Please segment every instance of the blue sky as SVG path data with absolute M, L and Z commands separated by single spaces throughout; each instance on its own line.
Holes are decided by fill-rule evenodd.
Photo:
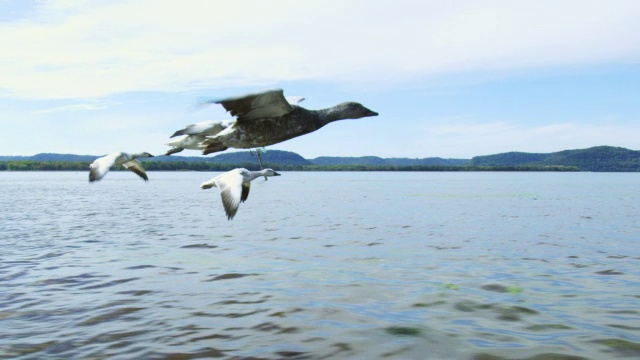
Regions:
M 547 152 L 611 144 L 640 151 L 640 1 L 506 1 L 366 1 L 360 0 L 256 1 L 164 1 L 142 0 L 116 1 L 42 1 L 0 0 L 0 125 L 2 132 L 0 155 L 30 155 L 47 152 L 99 155 L 116 151 L 165 153 L 168 137 L 176 130 L 196 121 L 230 118 L 220 106 L 196 107 L 200 100 L 282 87 L 287 95 L 305 96 L 302 106 L 312 109 L 328 107 L 344 101 L 357 101 L 380 113 L 378 117 L 335 122 L 317 131 L 267 148 L 294 151 L 307 158 L 322 156 L 442 157 L 461 158 L 512 151 Z M 185 151 L 180 155 L 199 155 L 194 151 Z

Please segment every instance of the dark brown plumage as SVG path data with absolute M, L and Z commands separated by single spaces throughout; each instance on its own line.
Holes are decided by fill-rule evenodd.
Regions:
M 309 110 L 296 105 L 292 105 L 284 98 L 283 90 L 279 89 L 207 102 L 221 105 L 232 115 L 236 117 L 236 121 L 229 127 L 214 136 L 209 137 L 203 143 L 206 147 L 202 154 L 208 154 L 225 150 L 229 148 L 254 148 L 267 146 L 288 140 L 317 130 L 331 122 L 346 119 L 358 119 L 364 117 L 375 116 L 379 115 L 356 102 L 345 102 L 330 108 L 318 110 Z

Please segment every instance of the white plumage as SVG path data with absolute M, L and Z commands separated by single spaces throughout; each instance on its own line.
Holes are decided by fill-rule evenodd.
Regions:
M 229 220 L 233 219 L 239 207 L 240 203 L 245 201 L 248 197 L 250 186 L 250 182 L 256 178 L 262 176 L 280 176 L 280 174 L 271 169 L 266 169 L 259 171 L 252 171 L 242 168 L 237 168 L 215 177 L 201 184 L 201 189 L 209 189 L 216 186 L 220 191 L 223 205 L 227 216 Z
M 108 172 L 111 167 L 121 165 L 138 175 L 147 182 L 148 178 L 140 162 L 135 159 L 139 158 L 152 157 L 154 156 L 146 152 L 138 153 L 115 152 L 97 159 L 90 165 L 89 177 L 89 181 L 92 182 L 101 180 Z
M 184 128 L 175 132 L 170 138 L 176 138 L 171 140 L 165 144 L 173 148 L 165 152 L 167 156 L 180 152 L 186 149 L 198 150 L 202 150 L 207 147 L 201 143 L 206 140 L 206 136 L 212 136 L 217 134 L 230 126 L 234 122 L 231 120 L 211 120 L 207 121 L 203 121 L 188 125 Z

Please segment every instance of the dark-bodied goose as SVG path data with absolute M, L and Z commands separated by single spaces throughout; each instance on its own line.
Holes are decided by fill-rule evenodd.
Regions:
M 331 122 L 346 119 L 357 119 L 370 116 L 375 116 L 379 114 L 356 102 L 345 102 L 330 108 L 318 110 L 310 110 L 289 103 L 283 95 L 283 90 L 278 89 L 264 92 L 219 100 L 214 100 L 206 103 L 221 104 L 231 115 L 236 117 L 236 121 L 230 126 L 216 135 L 208 137 L 203 143 L 206 147 L 202 154 L 208 154 L 223 151 L 229 148 L 255 148 L 267 146 L 291 139 L 317 130 Z
M 147 182 L 148 178 L 140 162 L 135 159 L 140 158 L 154 157 L 152 155 L 146 152 L 138 153 L 115 152 L 97 159 L 90 165 L 89 177 L 89 181 L 92 182 L 100 180 L 105 176 L 111 167 L 121 165 L 138 175 Z
M 201 189 L 209 189 L 216 186 L 220 191 L 223 205 L 227 216 L 229 220 L 233 219 L 239 207 L 240 203 L 245 201 L 248 197 L 250 188 L 250 182 L 256 178 L 262 176 L 280 176 L 280 174 L 271 169 L 265 169 L 258 171 L 252 171 L 242 168 L 237 168 L 215 177 L 201 184 Z

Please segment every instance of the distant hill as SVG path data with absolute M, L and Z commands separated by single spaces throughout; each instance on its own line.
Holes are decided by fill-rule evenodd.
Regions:
M 249 152 L 249 150 L 229 153 L 225 153 L 214 156 L 205 157 L 199 156 L 164 156 L 162 155 L 151 158 L 140 159 L 142 162 L 207 162 L 225 164 L 257 163 L 257 156 L 255 151 Z M 50 161 L 73 162 L 92 162 L 97 158 L 104 155 L 79 155 L 67 154 L 42 153 L 31 156 L 0 156 L 0 161 Z M 261 152 L 262 161 L 265 162 L 288 165 L 312 165 L 312 163 L 296 153 L 286 151 L 272 150 L 265 152 Z
M 84 162 L 88 161 L 91 162 L 99 156 L 89 155 L 60 154 L 52 153 L 41 153 L 31 156 L 0 156 L 0 161 L 20 161 L 24 160 L 33 161 L 51 161 L 74 162 Z
M 461 166 L 465 165 L 470 161 L 467 159 L 445 159 L 437 157 L 409 159 L 411 158 L 382 158 L 374 156 L 365 156 L 361 157 L 320 157 L 310 160 L 314 165 L 323 166 L 357 165 L 376 166 L 427 166 L 431 165 L 450 166 Z
M 469 165 L 480 166 L 516 166 L 526 164 L 535 164 L 542 163 L 550 154 L 538 153 L 510 152 L 491 155 L 473 157 L 470 161 Z
M 270 163 L 286 165 L 311 165 L 311 162 L 298 154 L 293 152 L 274 150 L 265 151 L 260 153 L 263 163 Z M 239 151 L 241 152 L 225 153 L 214 156 L 210 161 L 215 163 L 228 164 L 253 163 L 258 161 L 257 156 L 255 151 L 250 152 L 248 151 Z
M 178 156 L 174 155 L 168 156 L 157 156 L 152 158 L 142 159 L 142 161 L 171 162 L 175 162 L 179 161 L 186 162 L 203 162 L 221 164 L 233 164 L 254 163 L 258 162 L 256 151 L 243 151 L 224 153 L 213 156 L 204 157 L 202 156 Z M 293 152 L 274 150 L 270 150 L 260 153 L 263 163 L 268 163 L 284 165 L 311 165 L 311 163 L 298 154 Z
M 261 153 L 263 163 L 272 166 L 289 166 L 297 170 L 336 167 L 377 167 L 384 169 L 402 167 L 432 167 L 431 169 L 442 167 L 460 170 L 483 170 L 483 167 L 516 171 L 521 170 L 570 169 L 584 171 L 640 171 L 640 151 L 610 146 L 598 146 L 586 149 L 568 150 L 550 153 L 537 153 L 511 152 L 492 155 L 474 157 L 470 160 L 462 159 L 445 159 L 436 157 L 422 158 L 383 158 L 375 156 L 351 157 L 320 157 L 313 159 L 306 159 L 296 153 L 277 150 L 271 150 Z M 220 154 L 208 157 L 196 156 L 159 156 L 141 160 L 157 164 L 156 169 L 199 169 L 228 168 L 230 164 L 249 167 L 257 166 L 258 161 L 255 151 L 245 150 Z M 0 156 L 0 162 L 21 161 L 71 163 L 89 163 L 96 159 L 97 155 L 81 155 L 42 153 L 32 156 Z M 168 164 L 177 162 L 190 163 L 188 164 Z M 15 164 L 10 164 L 12 169 L 16 169 Z M 62 165 L 56 164 L 54 168 Z
M 586 149 L 568 150 L 550 153 L 531 153 L 513 152 L 482 156 L 473 157 L 469 163 L 472 166 L 519 166 L 526 165 L 549 166 L 573 166 L 577 167 L 582 171 L 640 171 L 640 152 L 619 147 L 605 146 L 598 146 Z
M 261 153 L 263 163 L 269 163 L 282 165 L 303 166 L 315 165 L 322 166 L 358 165 L 371 166 L 404 166 L 427 165 L 453 166 L 464 165 L 470 160 L 460 159 L 426 158 L 422 159 L 398 158 L 382 158 L 374 156 L 352 157 L 320 157 L 313 159 L 306 159 L 294 152 L 275 150 L 269 150 Z M 258 163 L 256 152 L 246 150 L 219 154 L 211 157 L 194 156 L 158 156 L 151 158 L 140 159 L 144 162 L 203 162 L 221 164 Z M 63 154 L 42 153 L 32 156 L 0 156 L 0 161 L 17 161 L 21 160 L 42 161 L 87 162 L 91 162 L 100 156 Z

